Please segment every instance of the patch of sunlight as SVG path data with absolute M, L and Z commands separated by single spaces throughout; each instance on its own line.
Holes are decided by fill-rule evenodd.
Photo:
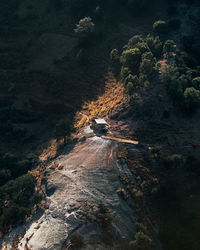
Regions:
M 81 111 L 77 112 L 75 121 L 75 129 L 79 129 L 89 124 L 92 119 L 99 117 L 103 118 L 107 118 L 111 112 L 124 103 L 127 98 L 124 87 L 122 83 L 117 81 L 112 72 L 109 72 L 106 77 L 105 88 L 105 92 L 101 95 L 95 100 L 89 102 L 85 102 L 82 106 Z

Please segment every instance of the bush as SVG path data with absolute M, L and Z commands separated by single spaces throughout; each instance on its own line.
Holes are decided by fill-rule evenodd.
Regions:
M 152 61 L 152 60 L 147 59 L 143 59 L 140 65 L 140 69 L 139 69 L 141 73 L 145 75 L 150 76 L 153 71 L 153 67 L 154 65 Z
M 125 83 L 125 79 L 130 75 L 131 75 L 131 70 L 127 67 L 121 67 L 120 77 L 122 82 Z
M 32 198 L 35 192 L 35 185 L 36 181 L 34 177 L 31 175 L 26 175 L 19 177 L 15 180 L 9 181 L 4 185 L 0 187 L 0 231 L 3 233 L 7 232 L 14 224 L 20 220 L 23 220 L 26 216 L 30 214 L 31 210 L 30 211 L 30 206 L 32 202 Z
M 154 37 L 150 35 L 147 35 L 146 40 L 146 42 L 147 44 L 154 56 L 159 57 L 161 56 L 162 50 L 162 43 L 159 38 L 158 36 Z
M 129 38 L 128 44 L 128 48 L 134 48 L 136 44 L 143 41 L 143 39 L 141 35 L 137 35 L 133 36 L 130 40 Z
M 120 59 L 123 66 L 129 68 L 134 72 L 137 72 L 140 64 L 141 58 L 141 53 L 139 49 L 137 48 L 133 48 L 135 49 L 131 49 L 123 51 L 122 55 Z
M 137 222 L 135 226 L 136 233 L 137 232 L 142 232 L 146 234 L 148 234 L 148 232 L 147 228 L 143 223 L 139 223 Z
M 142 87 L 150 85 L 149 84 L 148 77 L 144 74 L 140 74 L 138 82 L 138 86 Z
M 196 89 L 193 87 L 189 88 L 187 88 L 184 92 L 184 103 L 186 110 L 191 111 L 193 111 L 200 106 L 200 91 Z
M 134 87 L 133 83 L 132 82 L 128 82 L 128 85 L 127 83 L 126 89 L 129 95 L 131 95 L 133 91 Z
M 172 40 L 167 40 L 164 44 L 163 48 L 163 52 L 169 54 L 167 53 L 172 53 L 176 51 L 176 45 L 174 41 Z
M 145 59 L 147 59 L 152 61 L 154 58 L 152 52 L 146 52 L 142 54 L 142 60 Z
M 93 32 L 94 32 L 95 26 L 95 25 L 92 21 L 91 17 L 86 17 L 82 19 L 81 19 L 77 25 L 76 23 L 76 28 L 74 29 L 75 33 L 77 33 L 81 35 L 81 36 L 85 36 Z
M 157 145 L 156 145 L 150 148 L 150 154 L 155 156 L 159 155 L 162 149 L 162 147 Z
M 117 49 L 113 49 L 110 54 L 110 59 L 114 62 L 118 61 L 120 57 L 119 55 L 119 51 Z
M 126 86 L 128 83 L 132 83 L 133 85 L 133 87 L 136 87 L 134 88 L 138 87 L 138 78 L 135 74 L 134 76 L 131 74 L 130 74 L 125 78 L 124 82 Z
M 113 217 L 110 210 L 102 204 L 100 204 L 96 213 L 96 217 L 99 224 L 102 228 L 106 230 L 110 225 L 113 219 Z
M 85 245 L 84 241 L 84 237 L 80 234 L 73 234 L 68 238 L 70 239 L 71 247 L 74 248 L 81 248 Z
M 148 250 L 152 248 L 152 240 L 149 236 L 142 232 L 137 232 L 135 236 L 135 240 L 130 242 L 129 245 L 131 249 L 144 250 Z
M 157 20 L 159 21 L 154 22 L 153 27 L 154 32 L 158 34 L 165 34 L 168 30 L 168 26 L 166 22 L 161 20 Z
M 150 50 L 145 40 L 141 42 L 140 42 L 135 45 L 136 46 L 134 47 L 139 49 L 141 53 L 150 52 Z
M 196 77 L 192 79 L 192 86 L 196 89 L 200 90 L 200 77 Z

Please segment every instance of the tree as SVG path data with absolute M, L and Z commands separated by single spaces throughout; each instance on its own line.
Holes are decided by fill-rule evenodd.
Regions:
M 196 77 L 194 78 L 193 78 L 192 82 L 192 86 L 197 89 L 200 90 L 200 77 Z
M 143 59 L 140 65 L 140 72 L 148 76 L 153 72 L 153 66 L 154 66 L 152 61 L 148 59 Z
M 112 62 L 116 62 L 119 61 L 119 57 L 120 59 L 119 55 L 119 51 L 116 49 L 112 49 L 112 51 L 110 53 L 110 60 L 111 58 Z
M 196 89 L 193 87 L 189 88 L 187 88 L 184 92 L 184 102 L 185 106 L 188 111 L 193 111 L 198 107 L 200 106 L 200 91 Z
M 127 86 L 126 87 L 128 93 L 130 96 L 133 91 L 134 86 L 132 82 L 128 82 Z
M 77 33 L 81 35 L 82 36 L 86 36 L 91 33 L 94 32 L 95 29 L 95 25 L 92 21 L 91 17 L 84 17 L 86 18 L 81 19 L 77 25 L 76 23 L 76 28 L 74 29 L 75 33 Z
M 135 240 L 131 241 L 129 244 L 130 248 L 132 249 L 143 250 L 147 250 L 151 249 L 152 245 L 152 240 L 149 236 L 142 232 L 137 232 L 135 236 Z
M 122 82 L 125 83 L 126 78 L 131 74 L 131 70 L 127 67 L 123 67 L 122 65 L 121 69 L 120 76 Z
M 172 40 L 167 40 L 164 45 L 163 48 L 163 52 L 168 54 L 171 53 L 176 52 L 176 45 L 174 41 Z
M 137 48 L 132 48 L 134 49 L 130 49 L 123 51 L 122 55 L 120 59 L 123 66 L 130 68 L 133 72 L 137 72 L 138 70 L 138 68 L 140 64 L 141 58 L 141 53 L 139 49 Z
M 129 38 L 128 44 L 129 49 L 130 48 L 134 48 L 136 44 L 143 41 L 143 39 L 141 35 L 137 35 L 133 36 L 130 40 Z
M 61 120 L 56 126 L 56 137 L 57 139 L 62 138 L 64 139 L 64 144 L 66 144 L 66 136 L 69 136 L 72 130 L 71 121 L 67 120 Z
M 167 32 L 168 28 L 167 24 L 166 22 L 162 20 L 157 20 L 159 21 L 154 22 L 153 27 L 154 32 L 158 34 L 163 34 Z
M 147 35 L 146 39 L 145 39 L 147 44 L 154 56 L 159 57 L 161 55 L 162 51 L 162 43 L 157 35 L 156 37 L 149 35 L 151 34 Z

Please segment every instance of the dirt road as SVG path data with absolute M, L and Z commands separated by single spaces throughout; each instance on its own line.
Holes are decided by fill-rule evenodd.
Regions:
M 51 249 L 53 250 L 62 249 L 63 245 L 70 234 L 75 233 L 79 233 L 83 235 L 86 243 L 85 249 L 111 249 L 103 243 L 104 239 L 108 238 L 112 239 L 115 245 L 122 241 L 127 243 L 133 235 L 134 225 L 137 219 L 131 208 L 133 202 L 131 199 L 126 201 L 118 195 L 116 191 L 123 186 L 119 177 L 121 175 L 126 175 L 132 179 L 133 177 L 127 167 L 124 163 L 119 163 L 116 157 L 116 153 L 117 147 L 116 143 L 99 137 L 94 136 L 81 143 L 76 144 L 69 154 L 64 152 L 56 160 L 51 163 L 46 173 L 46 177 L 44 181 L 44 188 L 47 195 L 47 200 L 48 206 L 43 215 L 36 221 L 34 221 L 24 228 L 25 232 L 17 248 L 23 250 L 26 243 L 31 250 Z M 113 221 L 107 233 L 101 228 L 96 220 L 95 214 L 98 206 L 101 202 L 112 211 Z M 82 132 L 81 136 L 83 136 L 90 131 L 89 127 Z M 57 165 L 57 170 L 51 167 Z M 17 234 L 17 228 L 14 233 Z

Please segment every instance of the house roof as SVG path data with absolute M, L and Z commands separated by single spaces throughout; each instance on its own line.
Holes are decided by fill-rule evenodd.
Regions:
M 103 119 L 95 119 L 93 120 L 97 123 L 95 124 L 103 125 L 107 125 L 107 122 Z

